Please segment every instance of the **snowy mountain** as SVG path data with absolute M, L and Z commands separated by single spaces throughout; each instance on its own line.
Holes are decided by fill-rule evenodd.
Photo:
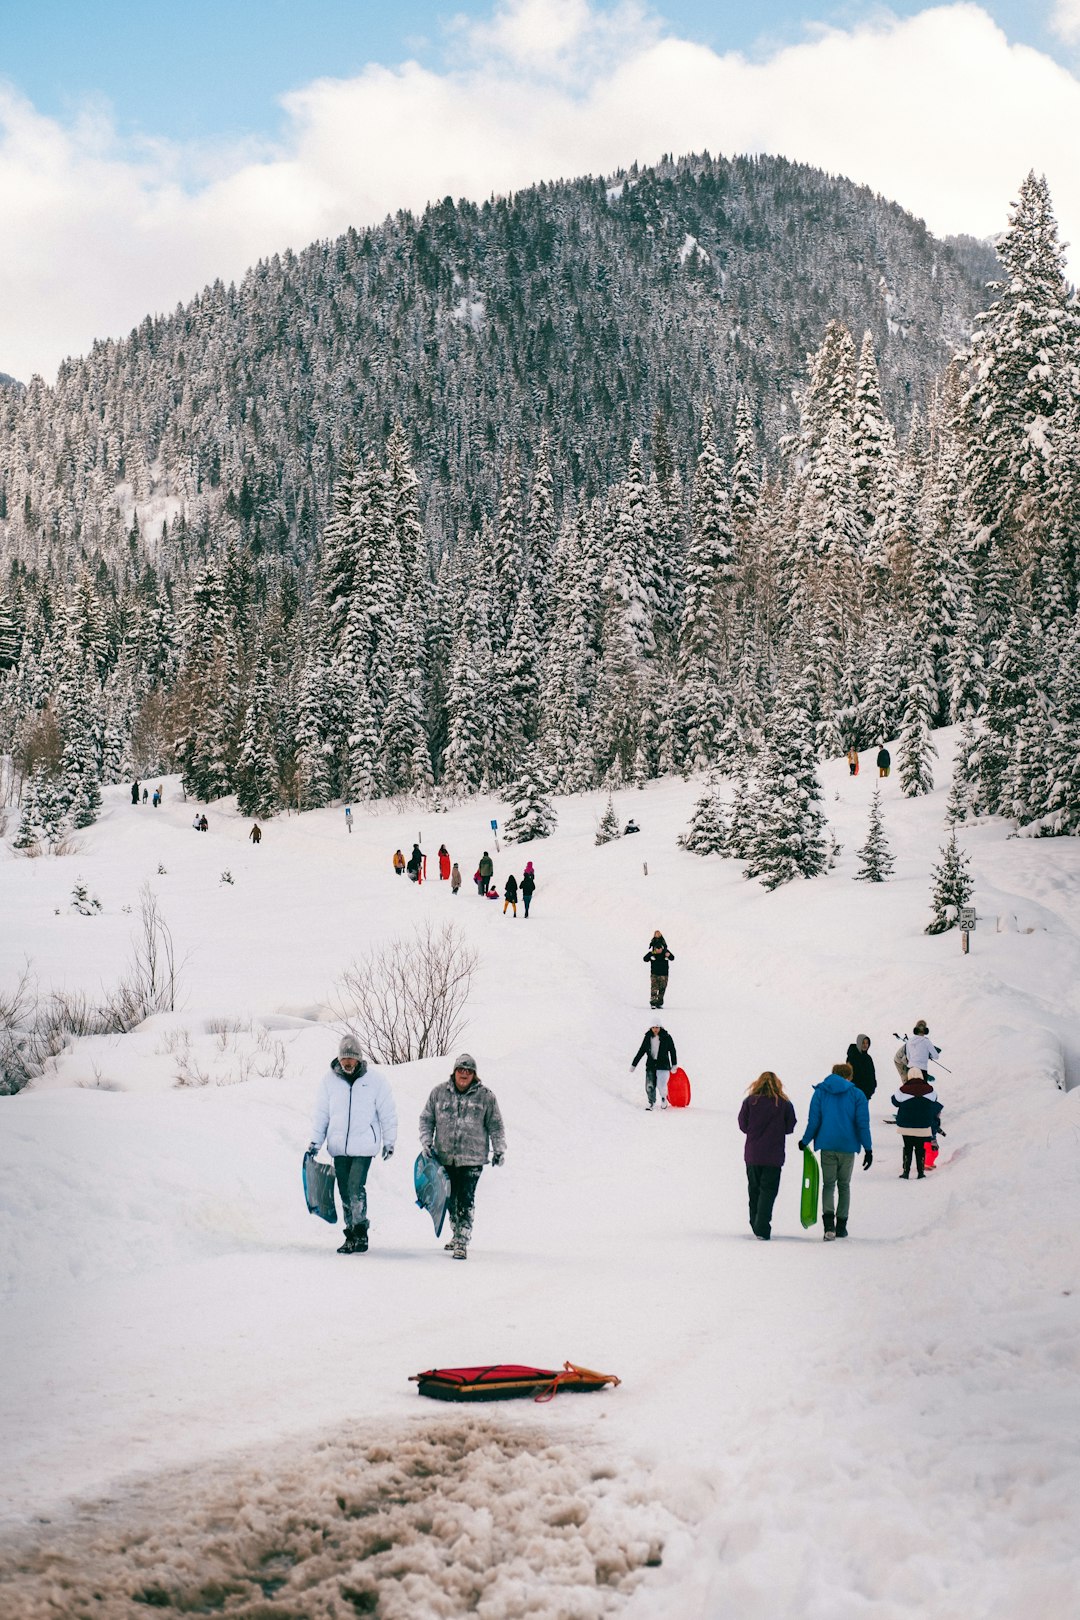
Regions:
M 1022 840 L 996 817 L 963 829 L 979 921 L 966 957 L 957 932 L 926 935 L 956 733 L 938 731 L 940 786 L 911 800 L 864 755 L 858 777 L 838 758 L 821 765 L 822 804 L 842 851 L 832 872 L 770 892 L 741 880 L 739 861 L 693 856 L 675 845 L 704 783 L 670 779 L 614 795 L 620 824 L 633 812 L 641 834 L 595 845 L 605 793 L 557 798 L 558 830 L 531 846 L 539 885 L 528 922 L 477 896 L 468 879 L 487 847 L 499 889 L 527 852 L 493 845 L 506 801 L 483 795 L 436 816 L 414 804 L 355 806 L 351 835 L 339 807 L 274 820 L 257 848 L 230 800 L 211 807 L 206 835 L 171 778 L 159 809 L 107 787 L 100 819 L 63 859 L 0 862 L 2 996 L 30 956 L 39 990 L 101 1001 L 128 969 L 147 883 L 176 946 L 178 1003 L 131 1032 L 76 1038 L 24 1092 L 0 1101 L 3 1516 L 0 1607 L 5 1614 L 207 1612 L 270 1616 L 365 1613 L 422 1620 L 439 1614 L 687 1620 L 1035 1614 L 1065 1620 L 1077 1591 L 1076 1140 L 1080 1099 L 1080 852 L 1074 839 Z M 445 1054 L 389 1070 L 401 1125 L 396 1154 L 370 1173 L 371 1250 L 339 1258 L 339 1234 L 305 1213 L 299 1174 L 318 1079 L 337 1047 L 336 986 L 351 961 L 429 924 L 452 923 L 480 958 L 461 1039 L 500 1101 L 509 1138 L 506 1166 L 483 1171 L 468 1262 L 455 1265 L 412 1198 L 412 1161 L 422 1100 L 448 1073 Z M 864 1030 L 877 1066 L 872 1169 L 856 1171 L 847 1244 L 799 1227 L 799 1135 L 815 1085 Z M 569 1360 L 622 1377 L 618 1390 L 466 1412 L 419 1399 L 408 1377 L 431 1366 Z M 942 1050 L 943 1154 L 925 1183 L 899 1181 L 901 1141 L 889 1124 L 895 1038 L 923 1016 Z M 738 1109 L 747 1086 L 766 1067 L 779 1074 L 797 1112 L 769 1245 L 749 1234 Z M 689 1110 L 646 1113 L 643 1073 L 629 1065 L 650 1018 L 643 950 L 658 925 L 674 953 L 663 1017 L 694 1087 Z M 882 884 L 855 882 L 875 787 L 896 875 Z M 391 870 L 391 853 L 420 837 L 432 879 L 418 888 Z M 440 841 L 467 875 L 460 895 L 434 877 Z M 102 908 L 83 916 L 70 903 L 79 883 Z

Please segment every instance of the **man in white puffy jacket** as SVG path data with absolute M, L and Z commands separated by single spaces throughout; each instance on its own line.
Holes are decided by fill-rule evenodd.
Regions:
M 368 1228 L 366 1181 L 372 1158 L 381 1150 L 382 1159 L 388 1160 L 394 1152 L 397 1132 L 397 1115 L 391 1091 L 384 1074 L 364 1063 L 356 1037 L 346 1034 L 339 1044 L 338 1054 L 320 1083 L 308 1152 L 316 1154 L 325 1140 L 334 1162 L 336 1180 L 342 1201 L 345 1224 L 345 1240 L 337 1253 L 367 1252 Z

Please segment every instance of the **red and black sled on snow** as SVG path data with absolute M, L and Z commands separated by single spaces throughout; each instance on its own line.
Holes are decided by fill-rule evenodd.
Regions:
M 454 1401 L 488 1401 L 527 1397 L 542 1402 L 552 1399 L 558 1391 L 582 1392 L 600 1389 L 608 1385 L 618 1386 L 621 1381 L 617 1376 L 598 1373 L 565 1361 L 562 1371 L 512 1364 L 458 1368 L 432 1369 L 410 1377 L 409 1381 L 418 1383 L 418 1394 L 441 1400 Z

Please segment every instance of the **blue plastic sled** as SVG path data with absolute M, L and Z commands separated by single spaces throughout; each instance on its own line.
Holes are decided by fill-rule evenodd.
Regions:
M 319 1161 L 311 1154 L 305 1154 L 303 1161 L 303 1185 L 308 1210 L 331 1224 L 337 1224 L 338 1217 L 335 1196 L 335 1173 L 332 1165 Z
M 450 1191 L 450 1183 L 445 1169 L 439 1161 L 427 1154 L 419 1153 L 414 1166 L 414 1182 L 417 1206 L 428 1211 L 432 1218 L 436 1237 L 440 1236 L 444 1223 Z

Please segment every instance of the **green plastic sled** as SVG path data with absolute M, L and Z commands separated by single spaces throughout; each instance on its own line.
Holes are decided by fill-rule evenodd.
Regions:
M 817 1224 L 820 1186 L 820 1168 L 815 1153 L 807 1147 L 803 1152 L 802 1182 L 800 1218 L 803 1228 L 809 1228 Z

